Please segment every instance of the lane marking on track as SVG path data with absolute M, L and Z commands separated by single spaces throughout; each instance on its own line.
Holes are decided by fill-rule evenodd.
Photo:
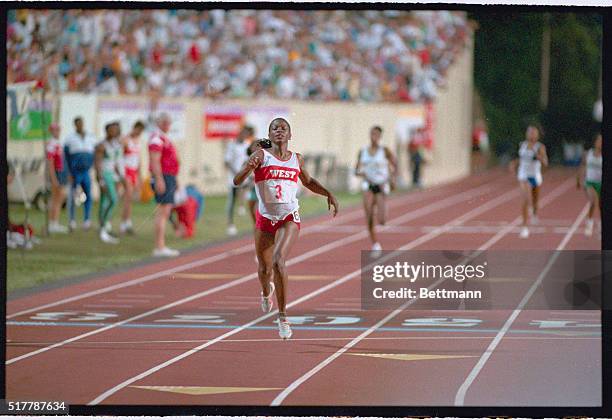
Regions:
M 379 358 L 391 360 L 408 361 L 442 360 L 445 359 L 470 358 L 477 357 L 472 355 L 450 355 L 428 354 L 410 354 L 388 353 L 359 353 L 347 352 L 346 354 L 348 355 L 364 357 Z
M 174 279 L 187 279 L 210 280 L 215 280 L 232 279 L 237 278 L 241 276 L 240 274 L 214 273 L 175 273 L 169 278 Z
M 547 264 L 531 287 L 523 297 L 516 308 L 505 322 L 503 326 L 489 345 L 467 377 L 459 388 L 455 398 L 454 405 L 459 406 L 464 405 L 466 394 L 468 390 L 505 335 L 508 331 L 515 320 L 519 315 L 533 294 L 537 289 L 550 269 L 577 229 L 580 224 L 587 214 L 589 205 L 587 204 L 578 215 L 570 229 L 557 247 L 556 252 L 552 255 Z
M 254 251 L 253 245 L 249 244 L 239 248 L 219 253 L 203 259 L 179 265 L 175 267 L 146 275 L 126 282 L 119 283 L 66 298 L 40 305 L 33 308 L 26 309 L 7 315 L 5 319 L 11 319 L 29 313 L 98 295 L 138 284 L 144 283 L 179 271 L 183 271 L 220 261 L 230 257 Z M 307 226 L 302 230 L 301 236 L 317 233 L 324 232 L 327 227 L 348 220 L 356 219 L 362 217 L 363 209 L 357 208 L 339 216 L 333 220 L 321 222 L 319 225 Z M 414 194 L 406 194 L 389 201 L 389 208 L 397 207 L 420 197 L 420 195 L 430 195 L 429 199 L 445 194 L 444 190 L 449 186 L 445 186 L 436 191 L 420 191 Z M 504 179 L 500 177 L 494 177 L 489 182 L 470 189 L 462 193 L 469 196 L 476 195 L 475 191 L 480 191 L 484 194 L 493 190 L 490 183 Z M 164 295 L 142 295 L 131 294 L 131 296 L 152 297 L 164 297 Z
M 446 335 L 440 336 L 380 337 L 365 337 L 363 341 L 388 341 L 411 340 L 491 340 L 493 333 L 487 336 L 473 336 L 469 335 L 457 336 L 450 336 Z M 88 341 L 82 341 L 73 344 L 80 346 L 97 345 L 107 346 L 112 345 L 161 344 L 190 344 L 206 342 L 208 340 L 148 340 L 144 341 L 106 341 L 102 342 Z M 547 336 L 536 337 L 532 336 L 518 337 L 509 336 L 504 339 L 512 340 L 601 340 L 601 337 L 569 336 L 565 337 Z M 259 339 L 227 339 L 222 341 L 222 343 L 242 343 L 246 342 L 253 343 L 276 342 L 284 342 L 279 338 L 263 338 Z M 347 341 L 353 337 L 320 337 L 318 338 L 292 338 L 291 341 L 304 341 L 308 342 L 329 341 Z M 48 342 L 20 342 L 11 340 L 7 340 L 8 345 L 14 347 L 44 345 L 53 344 Z M 511 332 L 522 333 L 519 331 L 509 331 Z M 78 348 L 76 346 L 71 348 Z
M 277 314 L 277 310 L 255 319 L 190 350 L 151 368 L 140 374 L 132 377 L 104 392 L 88 403 L 88 405 L 96 405 L 126 387 L 158 371 L 219 342 Z M 519 193 L 515 190 L 512 190 L 496 197 L 484 204 L 471 210 L 448 222 L 444 226 L 437 230 L 417 238 L 404 245 L 397 250 L 384 256 L 365 267 L 363 269 L 371 268 L 374 264 L 386 261 L 394 257 L 403 251 L 416 247 L 446 232 L 450 227 L 458 225 L 499 205 L 514 198 Z M 329 284 L 303 296 L 288 304 L 286 308 L 290 308 L 319 295 L 346 282 L 351 279 L 360 276 L 362 268 L 348 274 Z M 441 279 L 436 283 L 440 283 L 446 279 Z
M 443 333 L 454 332 L 477 333 L 497 333 L 500 329 L 488 328 L 456 328 L 444 326 L 438 327 L 383 327 L 379 328 L 378 332 L 430 332 Z M 149 328 L 154 329 L 164 328 L 177 329 L 230 330 L 242 327 L 238 325 L 190 324 L 167 324 L 157 323 L 155 324 L 129 324 L 123 325 L 118 328 Z M 24 322 L 18 321 L 8 325 L 48 327 L 81 327 L 88 326 L 92 327 L 96 326 L 100 327 L 110 324 L 87 322 L 46 322 L 40 321 Z M 591 332 L 574 330 L 570 331 L 535 329 L 527 330 L 511 330 L 510 333 L 555 335 L 586 336 L 596 336 L 601 335 L 601 332 L 589 331 Z M 295 325 L 291 327 L 295 330 L 312 331 L 365 331 L 369 327 L 349 326 L 313 326 Z M 278 327 L 271 325 L 254 325 L 244 329 L 254 331 L 258 330 L 276 331 Z M 211 340 L 200 340 L 197 342 L 206 342 Z M 591 328 L 601 329 L 598 325 Z
M 282 389 L 280 388 L 260 388 L 238 387 L 215 387 L 193 386 L 130 386 L 133 388 L 165 392 L 193 395 L 211 395 L 215 394 L 238 393 L 245 392 L 268 391 Z
M 25 314 L 98 295 L 104 293 L 147 282 L 174 273 L 191 269 L 226 259 L 233 256 L 240 255 L 247 252 L 254 252 L 254 247 L 252 243 L 238 248 L 224 252 L 202 259 L 183 264 L 158 272 L 149 274 L 135 279 L 83 293 L 67 298 L 23 310 L 7 315 L 5 319 L 11 319 Z M 328 225 L 333 227 L 333 223 L 341 223 L 342 220 L 351 220 L 362 216 L 363 209 L 357 209 L 328 222 L 323 222 L 319 225 L 308 226 L 302 230 L 302 236 L 309 234 L 318 233 L 325 230 Z M 446 202 L 452 197 L 463 197 L 465 202 L 475 196 L 488 193 L 496 189 L 486 183 L 459 193 L 453 194 L 438 202 Z M 408 201 L 414 200 L 416 197 L 411 194 L 397 198 L 398 206 Z M 403 215 L 405 216 L 430 206 L 424 206 Z M 436 191 L 437 195 L 443 194 L 443 191 Z M 497 181 L 496 177 L 489 182 Z M 163 295 L 148 295 L 163 297 Z M 402 219 L 402 215 L 400 217 L 394 220 Z M 435 211 L 433 208 L 428 211 Z M 335 242 L 341 242 L 341 240 Z
M 418 300 L 418 297 L 407 301 L 398 308 L 384 317 L 371 327 L 348 343 L 336 352 L 321 362 L 313 368 L 297 379 L 275 397 L 270 406 L 278 406 L 297 388 L 336 359 L 360 342 L 364 338 L 368 336 L 401 313 L 405 309 Z M 486 242 L 479 248 L 481 252 L 489 248 L 505 236 L 515 224 L 519 222 L 520 218 L 516 218 L 510 226 L 508 226 Z M 556 197 L 571 187 L 574 184 L 568 180 L 560 185 L 551 193 L 541 201 L 542 207 Z M 441 278 L 426 289 L 431 290 L 444 282 L 445 278 Z M 471 256 L 464 260 L 469 261 Z
M 172 278 L 200 279 L 205 280 L 211 280 L 234 279 L 249 274 L 231 274 L 209 273 L 177 273 L 172 276 Z M 337 276 L 329 275 L 318 275 L 314 274 L 304 275 L 294 275 L 289 275 L 289 280 L 296 281 L 304 281 L 327 280 L 333 279 Z M 251 297 L 250 298 L 251 301 L 255 298 Z M 256 300 L 260 300 L 257 297 Z
M 6 365 L 14 363 L 64 345 L 111 329 L 125 324 L 189 302 L 244 283 L 257 278 L 257 271 L 248 275 L 190 296 L 178 300 L 98 329 L 58 342 L 53 345 L 7 360 Z M 471 190 L 471 195 L 463 192 L 450 196 L 440 201 L 419 208 L 389 221 L 389 223 L 400 223 L 418 218 L 434 211 L 443 209 L 471 199 L 481 194 L 475 191 L 488 191 L 496 189 L 490 186 L 481 186 Z M 309 259 L 315 256 L 326 253 L 334 249 L 367 237 L 368 233 L 365 231 L 331 242 L 295 257 L 287 261 L 285 265 L 290 266 Z M 519 193 L 515 191 L 497 197 L 488 203 L 490 208 L 491 203 L 499 201 L 500 197 L 505 197 L 503 201 L 507 201 Z M 184 265 L 164 271 L 171 272 L 184 270 Z M 432 235 L 437 236 L 442 233 L 441 229 L 439 233 L 433 232 L 420 238 L 425 238 Z M 488 209 L 487 204 L 477 209 Z M 23 312 L 27 313 L 32 311 L 28 310 Z M 194 267 L 197 263 L 191 263 Z M 326 290 L 325 287 L 319 290 Z
M 132 299 L 122 298 L 124 299 L 118 298 L 120 299 L 101 299 L 100 302 L 121 303 L 149 303 L 151 299 Z

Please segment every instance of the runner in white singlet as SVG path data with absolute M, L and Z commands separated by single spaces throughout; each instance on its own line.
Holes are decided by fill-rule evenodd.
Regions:
M 529 219 L 529 213 L 531 208 L 532 221 L 537 224 L 537 218 L 538 202 L 540 187 L 542 183 L 542 167 L 548 167 L 548 160 L 545 145 L 538 141 L 541 135 L 541 130 L 536 124 L 532 124 L 527 127 L 526 134 L 526 140 L 519 145 L 518 157 L 511 162 L 510 168 L 512 172 L 517 174 L 517 178 L 522 192 L 522 225 L 520 233 L 520 238 L 527 238 L 529 235 L 528 223 Z
M 289 339 L 292 333 L 286 314 L 286 295 L 288 275 L 285 266 L 287 257 L 298 236 L 300 221 L 298 210 L 299 206 L 297 198 L 298 178 L 306 188 L 317 194 L 327 197 L 328 207 L 335 217 L 339 208 L 335 196 L 313 178 L 304 167 L 303 156 L 288 150 L 288 143 L 291 138 L 290 124 L 284 118 L 275 118 L 269 126 L 270 149 L 257 149 L 234 178 L 234 185 L 241 185 L 254 171 L 258 203 L 258 210 L 256 216 L 255 243 L 259 267 L 258 274 L 262 289 L 261 298 L 261 307 L 264 312 L 269 312 L 272 308 L 272 294 L 276 292 L 279 311 L 278 325 L 280 338 Z
M 376 126 L 370 129 L 370 145 L 362 148 L 359 153 L 355 171 L 356 175 L 363 177 L 362 187 L 364 207 L 367 221 L 368 229 L 373 246 L 372 245 L 373 256 L 376 257 L 380 254 L 382 247 L 378 241 L 376 236 L 374 219 L 376 213 L 379 224 L 384 225 L 386 218 L 385 196 L 394 188 L 394 183 L 397 166 L 395 158 L 391 151 L 385 146 L 381 146 L 382 127 Z
M 578 188 L 585 190 L 590 204 L 588 212 L 588 216 L 585 227 L 585 235 L 591 236 L 593 232 L 593 217 L 595 208 L 599 208 L 601 218 L 601 194 L 602 172 L 602 134 L 597 134 L 594 141 L 593 147 L 584 155 L 578 176 Z

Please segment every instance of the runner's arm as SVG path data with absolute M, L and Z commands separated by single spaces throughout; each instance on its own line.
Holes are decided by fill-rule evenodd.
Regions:
M 545 168 L 548 167 L 548 159 L 545 145 L 542 144 L 538 151 L 538 155 L 537 157 Z
M 233 181 L 234 185 L 238 186 L 243 183 L 254 170 L 260 165 L 263 160 L 263 151 L 260 149 L 254 152 L 244 164 L 238 173 L 234 176 Z
M 299 177 L 304 187 L 317 194 L 327 197 L 328 209 L 333 211 L 333 215 L 336 216 L 339 208 L 337 200 L 333 194 L 329 191 L 314 178 L 312 177 L 304 167 L 304 161 L 302 156 L 298 152 L 297 156 L 300 167 L 300 173 Z
M 358 176 L 363 177 L 364 175 L 364 174 L 361 169 L 361 152 L 358 152 L 358 156 L 355 168 L 355 175 Z
M 397 163 L 394 155 L 389 148 L 385 146 L 384 148 L 385 154 L 386 157 L 389 163 L 390 169 L 390 174 L 392 178 L 395 178 L 397 171 Z

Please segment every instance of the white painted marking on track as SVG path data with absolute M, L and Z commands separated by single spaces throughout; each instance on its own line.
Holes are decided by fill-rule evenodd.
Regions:
M 507 332 L 533 294 L 537 289 L 552 266 L 560 254 L 559 252 L 555 252 L 549 260 L 547 264 L 531 287 L 524 296 L 510 316 L 505 322 L 503 326 L 489 345 L 465 380 L 459 388 L 455 398 L 454 405 L 459 406 L 463 406 L 465 402 L 466 393 Z M 588 212 L 588 203 L 578 215 L 572 226 L 556 249 L 556 251 L 562 251 L 569 241 Z
M 192 355 L 199 351 L 240 332 L 249 327 L 267 319 L 277 314 L 277 309 L 254 320 L 242 325 L 184 353 L 181 354 L 140 374 L 130 378 L 101 394 L 87 405 L 96 405 L 100 403 L 124 388 L 160 370 Z M 377 263 L 381 263 L 394 257 L 403 251 L 414 248 L 446 232 L 447 229 L 463 222 L 495 207 L 506 201 L 508 201 L 518 195 L 517 190 L 505 193 L 489 201 L 485 204 L 473 209 L 450 221 L 445 224 L 436 231 L 430 233 L 413 240 L 399 248 L 398 250 L 390 253 L 362 268 L 366 269 Z M 362 269 L 361 268 L 352 272 L 331 283 L 301 297 L 287 305 L 288 309 L 340 285 L 353 278 L 360 276 Z M 445 281 L 443 278 L 429 287 L 433 287 L 438 283 Z
M 485 340 L 491 340 L 493 333 L 491 335 L 485 336 L 473 336 L 469 335 L 461 336 L 428 336 L 374 337 L 364 337 L 362 341 L 400 341 L 404 340 L 408 341 L 413 340 L 472 340 L 476 339 Z M 163 344 L 191 344 L 207 342 L 207 340 L 146 340 L 142 341 L 82 341 L 73 344 L 86 346 L 95 345 L 110 345 Z M 548 335 L 544 336 L 520 336 L 506 337 L 507 340 L 562 340 L 566 341 L 575 340 L 601 340 L 601 337 L 590 337 L 576 336 L 558 337 Z M 223 343 L 245 343 L 284 342 L 279 338 L 255 338 L 253 339 L 228 339 L 220 341 Z M 324 341 L 348 341 L 353 339 L 353 337 L 313 337 L 311 338 L 292 338 L 291 341 L 307 341 L 311 342 Z M 48 342 L 18 342 L 7 340 L 13 347 L 42 345 L 53 344 Z
M 123 299 L 101 299 L 100 302 L 121 303 L 149 303 L 151 299 L 129 299 L 125 298 Z
M 256 272 L 232 281 L 184 298 L 106 326 L 56 343 L 50 346 L 15 357 L 6 361 L 6 365 L 11 364 L 78 340 L 112 329 L 116 327 L 192 301 L 244 283 L 258 277 Z M 491 186 L 481 186 L 470 190 L 470 194 L 462 192 L 404 214 L 390 221 L 390 223 L 402 223 L 429 214 L 433 211 L 445 208 L 470 199 L 480 194 L 475 191 L 489 191 L 495 189 Z M 285 265 L 290 266 L 320 254 L 326 253 L 334 249 L 367 237 L 368 233 L 365 231 L 331 242 L 325 245 L 304 253 L 287 261 Z M 511 193 L 504 193 L 510 197 L 519 193 L 515 191 Z M 174 269 L 184 270 L 182 265 Z M 478 208 L 483 210 L 487 205 Z M 438 236 L 436 232 L 433 232 L 434 236 Z M 251 244 L 248 249 L 253 249 Z M 173 269 L 164 271 L 169 272 Z M 26 313 L 30 311 L 21 311 Z
M 21 315 L 79 300 L 153 280 L 168 275 L 181 271 L 188 270 L 215 262 L 223 260 L 232 256 L 254 251 L 253 245 L 249 244 L 238 248 L 224 252 L 199 260 L 183 264 L 158 272 L 147 275 L 128 281 L 109 286 L 55 301 L 32 308 L 23 310 L 7 315 L 5 319 L 11 319 Z M 342 220 L 351 220 L 357 218 L 362 217 L 362 209 L 356 209 L 331 221 L 312 226 L 308 226 L 302 230 L 301 236 L 318 232 L 328 226 L 332 226 Z M 468 200 L 473 196 L 479 195 L 475 192 L 485 193 L 494 190 L 493 186 L 484 184 L 473 188 L 463 192 L 457 193 L 437 202 L 446 202 L 451 197 L 456 197 L 465 198 L 457 201 L 463 201 Z M 407 194 L 389 202 L 388 206 L 394 207 L 409 201 L 413 201 L 416 197 L 412 194 Z M 405 214 L 405 216 L 423 209 L 429 206 L 425 206 Z M 437 191 L 438 196 L 444 191 Z M 402 216 L 394 220 L 401 220 Z M 430 212 L 435 210 L 430 209 Z M 162 297 L 162 295 L 156 295 Z

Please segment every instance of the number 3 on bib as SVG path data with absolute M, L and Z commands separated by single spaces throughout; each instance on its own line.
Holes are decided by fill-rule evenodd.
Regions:
M 280 185 L 275 185 L 276 193 L 275 197 L 278 201 L 279 200 L 282 198 L 282 186 Z

